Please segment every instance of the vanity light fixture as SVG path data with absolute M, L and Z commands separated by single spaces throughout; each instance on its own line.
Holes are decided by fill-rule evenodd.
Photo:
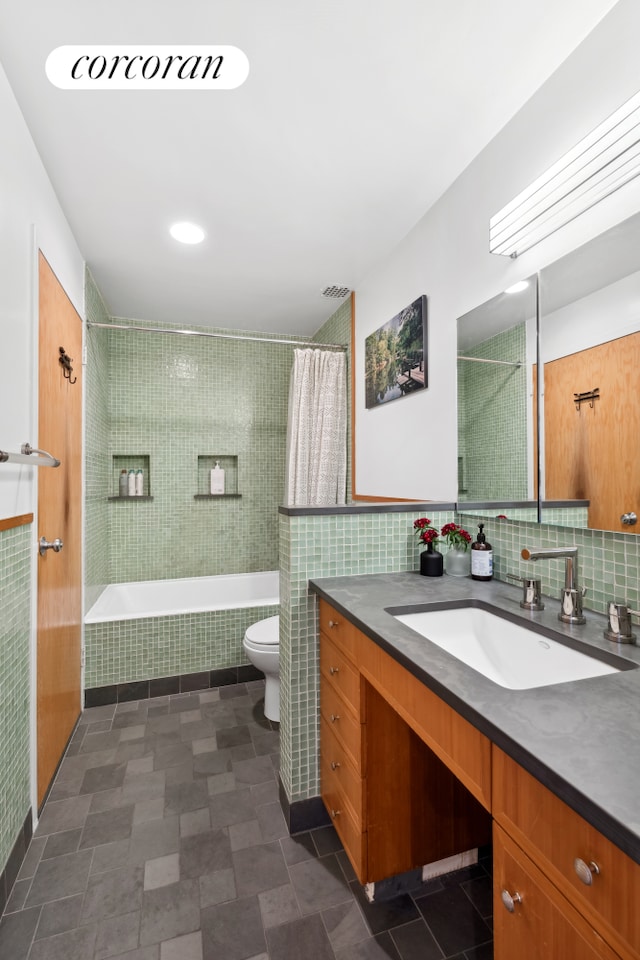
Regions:
M 196 224 L 185 221 L 174 223 L 170 228 L 170 233 L 173 238 L 179 242 L 192 245 L 200 243 L 204 240 L 205 234 L 204 230 Z
M 489 252 L 515 258 L 620 188 L 640 174 L 640 92 L 612 114 L 514 199 L 490 219 L 489 234 Z
M 523 291 L 528 288 L 529 284 L 527 280 L 522 280 L 517 282 L 505 289 L 504 293 L 509 294 L 514 294 L 519 293 Z

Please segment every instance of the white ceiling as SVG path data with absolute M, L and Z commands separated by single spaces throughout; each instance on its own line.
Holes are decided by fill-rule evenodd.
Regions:
M 329 283 L 356 288 L 612 6 L 615 0 L 449 0 L 325 0 L 313 5 L 295 0 L 114 0 L 97 4 L 83 0 L 0 0 L 0 59 L 81 250 L 113 315 L 166 323 L 194 324 L 311 335 L 338 306 L 319 293 Z M 232 92 L 64 91 L 51 86 L 44 73 L 45 58 L 57 45 L 74 44 L 233 44 L 247 54 L 251 71 L 245 84 Z M 200 247 L 182 247 L 168 236 L 168 225 L 182 219 L 196 220 L 208 233 Z

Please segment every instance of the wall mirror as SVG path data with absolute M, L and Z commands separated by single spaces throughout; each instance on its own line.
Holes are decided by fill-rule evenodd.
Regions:
M 590 528 L 640 534 L 640 501 L 640 259 L 640 212 L 542 270 L 539 275 L 541 387 L 540 431 L 545 440 L 540 446 L 541 493 L 545 500 L 588 500 L 584 524 Z
M 640 529 L 640 487 L 640 212 L 540 271 L 519 294 L 501 294 L 458 319 L 458 448 L 459 510 L 471 512 L 505 513 L 507 517 L 637 534 Z M 539 315 L 540 409 L 536 407 L 536 311 Z M 478 362 L 485 360 L 519 361 L 521 366 Z M 479 503 L 491 505 L 484 510 L 478 508 Z
M 473 504 L 492 502 L 496 504 L 496 509 L 512 517 L 517 509 L 519 519 L 537 519 L 536 494 L 537 459 L 534 440 L 535 434 L 534 375 L 536 359 L 537 276 L 532 276 L 459 318 L 457 323 L 458 431 L 458 509 L 473 511 Z

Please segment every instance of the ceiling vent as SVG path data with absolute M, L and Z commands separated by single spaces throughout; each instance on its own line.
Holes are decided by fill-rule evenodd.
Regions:
M 349 287 L 333 285 L 325 287 L 320 294 L 325 298 L 338 299 L 342 299 L 348 295 L 351 292 Z

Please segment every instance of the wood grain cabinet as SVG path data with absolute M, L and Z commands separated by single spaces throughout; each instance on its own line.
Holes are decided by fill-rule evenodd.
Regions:
M 569 911 L 578 912 L 587 924 L 625 960 L 640 960 L 640 865 L 631 859 L 560 799 L 503 752 L 494 746 L 493 755 L 493 818 L 548 879 Z M 496 953 L 496 959 L 510 955 Z M 496 889 L 500 882 L 496 877 Z
M 323 600 L 320 604 L 321 732 L 320 766 L 323 800 L 361 883 L 380 880 L 437 861 L 490 841 L 490 816 L 396 708 L 397 684 L 407 672 L 379 650 L 376 645 Z M 447 729 L 446 748 L 454 750 L 451 724 L 443 721 L 438 710 L 433 711 L 433 727 Z M 478 754 L 472 749 L 474 771 Z

